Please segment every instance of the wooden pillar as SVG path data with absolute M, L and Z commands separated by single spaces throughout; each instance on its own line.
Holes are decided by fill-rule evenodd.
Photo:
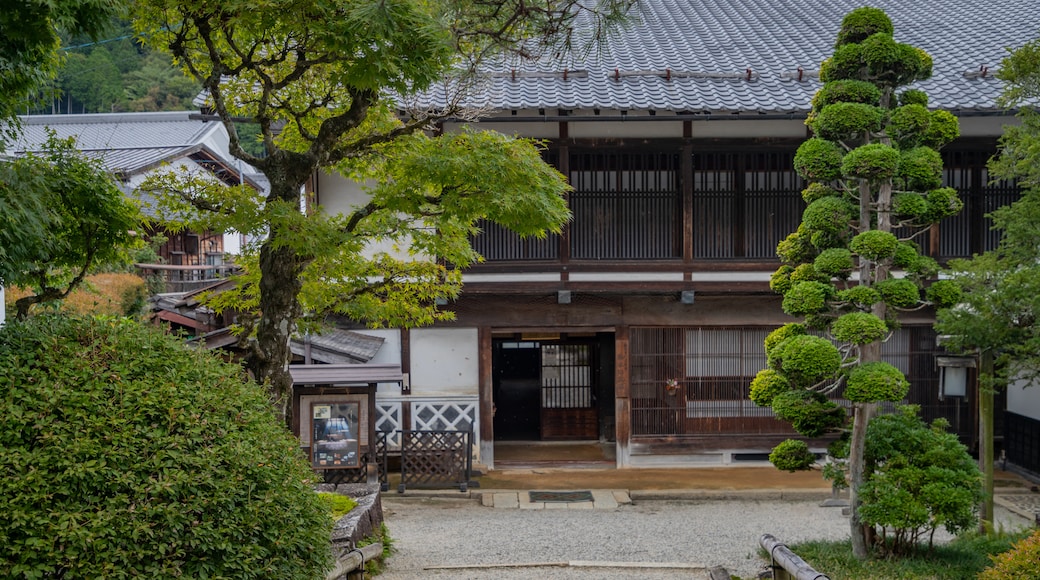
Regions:
M 615 334 L 615 385 L 616 455 L 618 468 L 630 467 L 630 456 L 632 427 L 630 389 L 630 363 L 629 330 L 628 326 L 617 326 Z
M 478 461 L 490 469 L 494 469 L 494 431 L 493 427 L 494 415 L 492 357 L 492 335 L 491 328 L 483 326 L 478 328 L 478 378 L 479 401 L 478 406 L 480 431 L 477 435 L 479 443 L 479 454 Z
M 684 265 L 692 264 L 694 253 L 693 241 L 694 233 L 694 209 L 693 198 L 694 194 L 693 161 L 693 145 L 688 141 L 681 148 L 680 169 L 681 173 L 682 235 L 682 255 Z M 684 124 L 684 136 L 689 137 L 693 130 L 689 128 L 690 122 L 687 120 Z M 685 268 L 685 279 L 689 280 L 689 268 Z
M 402 373 L 408 378 L 402 385 L 401 392 L 402 395 L 411 395 L 410 342 L 410 332 L 408 328 L 400 328 L 400 361 Z

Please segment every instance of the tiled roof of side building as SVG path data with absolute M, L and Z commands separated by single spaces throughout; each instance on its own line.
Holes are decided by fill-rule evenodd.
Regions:
M 206 123 L 190 117 L 192 111 L 175 112 L 31 116 L 22 118 L 22 133 L 10 149 L 16 152 L 38 151 L 50 130 L 60 138 L 75 137 L 78 148 L 86 154 L 100 156 L 107 170 L 125 174 L 131 174 L 155 165 L 204 144 L 219 127 L 219 123 Z
M 488 79 L 467 101 L 469 105 L 501 110 L 538 108 L 632 110 L 651 109 L 698 114 L 746 112 L 761 114 L 804 113 L 819 83 L 816 75 L 820 62 L 832 53 L 834 40 L 844 14 L 865 4 L 860 0 L 823 0 L 812 2 L 797 0 L 644 0 L 636 6 L 635 22 L 613 33 L 604 44 L 585 55 L 535 62 L 502 62 L 487 69 Z M 933 77 L 916 85 L 930 95 L 930 106 L 969 113 L 997 111 L 1001 83 L 993 75 L 1008 50 L 1040 35 L 1040 13 L 1035 0 L 875 0 L 869 4 L 885 10 L 894 23 L 896 40 L 922 48 L 934 58 Z M 423 104 L 435 107 L 439 104 L 432 91 Z

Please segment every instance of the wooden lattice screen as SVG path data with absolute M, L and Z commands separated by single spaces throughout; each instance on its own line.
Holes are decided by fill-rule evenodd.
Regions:
M 401 481 L 398 488 L 398 493 L 403 493 L 408 486 L 438 488 L 459 486 L 460 491 L 467 491 L 472 470 L 471 433 L 466 431 L 403 430 L 401 434 Z

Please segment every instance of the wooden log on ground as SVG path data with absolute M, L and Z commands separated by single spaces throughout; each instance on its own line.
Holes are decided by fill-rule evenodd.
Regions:
M 337 558 L 333 568 L 326 576 L 326 580 L 338 580 L 350 577 L 351 573 L 364 567 L 364 563 L 382 556 L 383 548 L 382 543 L 375 543 L 358 548 L 346 552 Z
M 830 580 L 828 576 L 817 571 L 793 552 L 776 538 L 769 534 L 764 534 L 760 540 L 760 544 L 770 555 L 774 571 L 774 579 L 813 580 Z M 777 575 L 777 568 L 782 569 L 787 575 Z

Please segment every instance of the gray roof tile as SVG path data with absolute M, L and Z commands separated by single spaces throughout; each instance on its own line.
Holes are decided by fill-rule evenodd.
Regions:
M 791 78 L 799 68 L 813 73 L 832 51 L 835 36 L 845 13 L 864 4 L 861 0 L 822 0 L 814 3 L 791 0 L 643 0 L 639 6 L 639 22 L 617 32 L 602 47 L 583 57 L 577 54 L 558 61 L 501 62 L 485 70 L 490 77 L 467 103 L 503 110 L 549 108 L 578 109 L 649 109 L 685 111 L 785 113 L 804 112 L 820 82 L 810 74 L 801 81 Z M 884 9 L 893 20 L 896 40 L 918 46 L 930 53 L 934 61 L 933 77 L 916 85 L 929 93 L 931 106 L 954 110 L 993 111 L 1002 85 L 992 77 L 1008 47 L 1016 47 L 1040 34 L 1040 13 L 1035 0 L 944 0 L 940 3 L 915 0 L 874 0 L 871 5 Z M 988 66 L 987 78 L 967 78 L 964 73 Z M 673 70 L 672 78 L 632 72 Z M 565 71 L 586 71 L 588 75 L 530 75 Z M 437 106 L 434 92 L 423 104 Z M 752 80 L 743 77 L 750 67 Z

